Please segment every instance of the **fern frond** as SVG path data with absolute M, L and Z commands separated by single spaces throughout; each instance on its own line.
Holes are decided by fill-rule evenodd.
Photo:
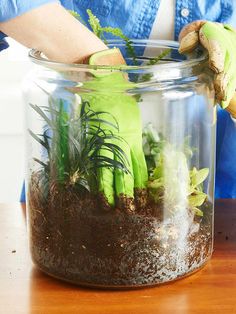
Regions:
M 95 35 L 99 37 L 100 38 L 101 38 L 102 28 L 100 24 L 100 22 L 98 18 L 94 15 L 90 9 L 86 9 L 88 10 L 86 11 L 89 17 L 88 22 L 91 28 Z
M 128 56 L 132 58 L 134 65 L 138 65 L 137 58 L 133 44 L 131 40 L 126 36 L 124 34 L 121 29 L 117 28 L 108 27 L 104 27 L 103 26 L 102 31 L 113 35 L 114 36 L 118 37 L 124 40 L 126 44 L 126 49 Z
M 152 58 L 151 58 L 147 64 L 148 65 L 153 65 L 157 64 L 157 63 L 168 55 L 171 51 L 171 49 L 167 49 L 162 53 L 157 56 L 158 57 Z
M 77 12 L 72 10 L 68 10 L 68 12 L 83 24 L 86 26 L 87 26 L 87 23 L 82 19 L 81 15 L 77 13 Z

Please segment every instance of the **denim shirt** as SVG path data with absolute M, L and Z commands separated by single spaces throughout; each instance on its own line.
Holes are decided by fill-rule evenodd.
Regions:
M 83 19 L 87 20 L 86 10 L 89 8 L 99 19 L 102 25 L 108 25 L 121 28 L 128 38 L 148 38 L 150 34 L 161 0 L 96 0 L 61 0 L 61 3 L 66 7 L 80 13 Z M 228 23 L 236 27 L 236 1 L 232 0 L 175 0 L 175 39 L 176 41 L 183 26 L 195 20 L 203 19 L 223 23 Z
M 81 14 L 83 19 L 87 20 L 86 10 L 91 9 L 94 14 L 100 19 L 102 25 L 109 25 L 115 27 L 120 27 L 127 36 L 131 38 L 148 38 L 161 1 L 165 0 L 101 0 L 60 0 L 61 4 L 68 9 L 74 10 Z M 224 23 L 228 23 L 236 27 L 236 0 L 175 0 L 175 39 L 178 40 L 178 35 L 183 26 L 195 20 L 202 19 Z M 51 2 L 60 2 L 55 0 L 40 0 L 28 1 L 24 0 L 20 1 L 16 0 L 0 0 L 0 22 L 4 21 L 26 12 L 38 6 Z
M 140 38 L 148 38 L 150 34 L 160 3 L 161 0 L 66 0 L 59 1 L 67 8 L 78 12 L 86 22 L 88 18 L 85 10 L 90 9 L 98 17 L 102 25 L 107 26 L 107 25 L 121 28 L 126 36 L 137 39 Z M 217 153 L 216 176 L 216 189 L 215 191 L 216 197 L 227 198 L 236 198 L 236 165 L 235 161 L 236 153 L 236 127 L 230 116 L 226 111 L 219 109 L 218 114 L 217 137 Z M 175 0 L 175 39 L 176 41 L 183 26 L 195 20 L 203 19 L 223 23 L 227 23 L 236 27 L 236 0 Z M 1 0 L 0 5 L 0 22 L 26 12 L 31 9 L 30 2 L 35 7 L 53 0 L 39 0 L 29 1 L 7 0 Z M 2 40 L 0 35 L 0 50 Z

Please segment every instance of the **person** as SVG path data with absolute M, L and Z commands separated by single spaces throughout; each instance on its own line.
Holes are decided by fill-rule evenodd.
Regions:
M 236 150 L 236 104 L 234 92 L 236 85 L 236 34 L 231 27 L 221 24 L 205 23 L 204 20 L 236 26 L 236 2 L 232 0 L 164 0 L 137 1 L 123 0 L 118 1 L 112 0 L 64 0 L 60 1 L 48 0 L 20 1 L 12 0 L 1 0 L 0 7 L 0 50 L 8 47 L 3 37 L 10 36 L 25 46 L 40 50 L 50 59 L 66 63 L 85 63 L 90 56 L 100 51 L 108 49 L 106 45 L 79 21 L 66 10 L 73 10 L 79 13 L 83 20 L 87 21 L 88 17 L 86 10 L 90 9 L 99 19 L 102 25 L 107 25 L 121 28 L 127 37 L 135 39 L 145 38 L 158 39 L 176 39 L 180 36 L 180 48 L 183 52 L 187 52 L 195 47 L 199 39 L 204 47 L 208 49 L 210 60 L 210 67 L 217 73 L 215 83 L 216 95 L 217 99 L 224 107 L 228 106 L 225 111 L 219 107 L 218 114 L 217 137 L 216 183 L 215 196 L 222 198 L 236 198 L 236 166 L 235 162 Z

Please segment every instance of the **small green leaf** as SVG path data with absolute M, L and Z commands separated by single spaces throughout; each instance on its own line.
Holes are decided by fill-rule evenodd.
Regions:
M 193 186 L 189 186 L 188 189 L 188 195 L 190 195 L 195 192 L 195 188 Z
M 201 206 L 204 202 L 207 196 L 205 193 L 200 192 L 199 194 L 190 195 L 188 198 L 190 207 L 194 207 Z
M 196 216 L 204 217 L 203 216 L 203 211 L 199 209 L 196 207 L 193 208 L 193 209 Z
M 154 179 L 158 179 L 162 177 L 163 177 L 164 170 L 162 165 L 158 165 L 160 166 L 156 167 L 153 173 L 153 177 Z
M 148 187 L 152 189 L 158 189 L 163 186 L 163 181 L 161 177 L 160 179 L 158 179 L 151 181 L 148 183 Z
M 191 179 L 191 184 L 195 187 L 202 183 L 207 177 L 209 173 L 209 169 L 207 168 L 205 168 L 198 170 L 195 168 L 193 168 Z

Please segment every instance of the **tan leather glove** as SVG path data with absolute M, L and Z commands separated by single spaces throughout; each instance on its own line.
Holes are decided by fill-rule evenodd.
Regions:
M 216 96 L 216 101 L 224 108 L 231 113 L 231 115 L 236 119 L 236 96 L 235 92 L 236 86 L 236 31 L 231 26 L 200 20 L 189 24 L 183 28 L 179 36 L 180 45 L 179 52 L 186 54 L 192 51 L 200 44 L 209 52 L 209 66 L 215 73 L 214 85 Z

